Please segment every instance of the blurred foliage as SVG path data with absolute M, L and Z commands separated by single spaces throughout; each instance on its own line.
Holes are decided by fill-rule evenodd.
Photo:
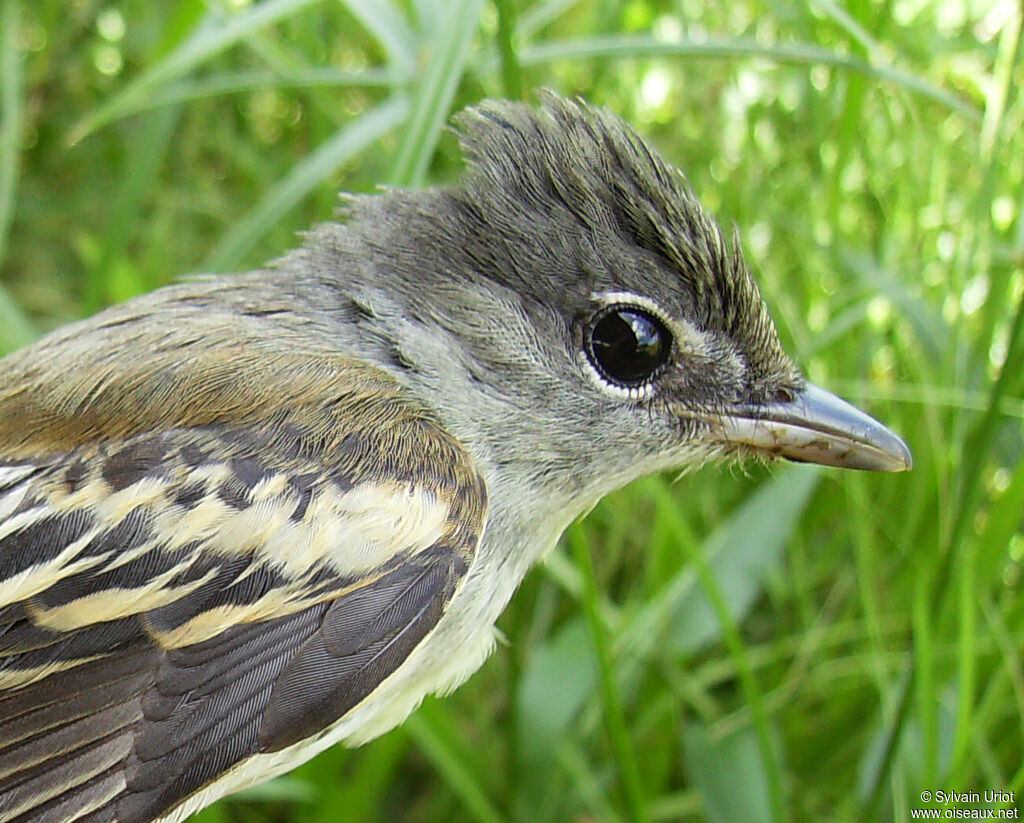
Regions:
M 906 820 L 924 790 L 1024 790 L 1024 534 L 1024 362 L 1020 307 L 1024 296 L 1024 68 L 1021 6 L 1011 0 L 745 0 L 716 4 L 690 0 L 319 0 L 180 0 L 2 0 L 0 10 L 0 345 L 9 350 L 62 323 L 194 271 L 245 269 L 294 245 L 296 231 L 332 216 L 337 190 L 372 191 L 378 183 L 444 183 L 462 167 L 455 139 L 441 128 L 451 111 L 490 95 L 518 95 L 543 85 L 608 106 L 630 121 L 683 169 L 707 207 L 738 227 L 786 343 L 814 380 L 851 397 L 908 437 L 917 463 L 909 476 L 864 476 L 803 468 L 706 469 L 680 480 L 649 478 L 604 501 L 527 581 L 500 622 L 510 641 L 454 696 L 429 702 L 400 729 L 355 752 L 336 747 L 286 777 L 215 805 L 199 821 L 741 821 Z

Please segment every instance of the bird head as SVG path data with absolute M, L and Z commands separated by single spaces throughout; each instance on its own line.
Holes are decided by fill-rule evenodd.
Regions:
M 735 236 L 728 239 L 701 206 L 684 178 L 625 123 L 606 111 L 545 92 L 541 108 L 496 100 L 462 112 L 456 122 L 469 169 L 459 185 L 422 192 L 394 192 L 355 200 L 353 228 L 362 239 L 354 267 L 366 270 L 356 297 L 364 323 L 388 346 L 395 374 L 416 387 L 459 436 L 496 465 L 528 467 L 531 477 L 550 486 L 582 491 L 591 500 L 642 474 L 696 464 L 717 456 L 756 455 L 859 469 L 897 471 L 911 467 L 910 452 L 899 438 L 875 420 L 822 389 L 809 384 L 784 349 Z

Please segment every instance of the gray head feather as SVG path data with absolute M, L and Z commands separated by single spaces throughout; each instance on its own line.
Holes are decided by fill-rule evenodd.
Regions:
M 488 101 L 457 116 L 456 123 L 462 130 L 461 145 L 472 166 L 462 187 L 452 192 L 463 211 L 475 218 L 479 246 L 490 246 L 493 237 L 507 250 L 506 234 L 513 233 L 528 249 L 537 242 L 539 216 L 561 232 L 572 226 L 578 260 L 589 250 L 600 250 L 614 240 L 632 255 L 654 263 L 659 276 L 667 268 L 691 301 L 687 313 L 701 328 L 723 331 L 740 344 L 749 361 L 778 381 L 792 368 L 777 340 L 774 327 L 740 251 L 737 234 L 730 250 L 717 223 L 704 211 L 681 172 L 666 163 L 629 125 L 608 111 L 545 92 L 541 110 L 505 101 Z M 493 254 L 490 261 L 505 264 L 494 268 L 502 279 L 521 278 L 515 288 L 537 288 L 535 268 L 514 265 L 523 255 L 519 243 L 505 255 Z M 580 277 L 592 283 L 593 270 L 581 265 Z M 570 272 L 563 272 L 555 287 L 561 291 Z M 660 288 L 643 283 L 653 293 L 664 290 L 663 280 Z M 488 226 L 500 228 L 496 234 L 485 231 Z

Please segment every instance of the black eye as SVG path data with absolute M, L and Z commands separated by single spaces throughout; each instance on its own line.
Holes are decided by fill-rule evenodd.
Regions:
M 671 347 L 671 335 L 661 320 L 644 309 L 626 306 L 612 306 L 597 316 L 589 328 L 587 338 L 587 352 L 593 364 L 600 374 L 610 381 L 627 387 L 640 385 L 652 377 L 668 359 Z

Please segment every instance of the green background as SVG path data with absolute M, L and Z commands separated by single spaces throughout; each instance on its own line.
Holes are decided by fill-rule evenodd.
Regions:
M 649 478 L 606 499 L 527 580 L 499 624 L 509 640 L 455 696 L 431 700 L 401 728 L 355 752 L 335 748 L 286 777 L 207 809 L 201 821 L 712 821 L 716 822 L 908 820 L 923 791 L 1001 790 L 1024 794 L 1024 464 L 1021 460 L 1024 408 L 1024 188 L 1022 7 L 1017 1 L 922 0 L 542 1 L 265 0 L 261 2 L 0 0 L 0 347 L 7 351 L 60 324 L 193 271 L 246 269 L 294 245 L 296 231 L 331 216 L 339 190 L 372 191 L 377 184 L 425 185 L 455 179 L 461 164 L 454 138 L 442 128 L 452 111 L 487 96 L 526 96 L 543 85 L 618 111 L 686 172 L 700 198 L 726 224 L 735 223 L 788 348 L 813 379 L 866 408 L 906 437 L 917 461 L 910 475 L 865 475 L 802 467 L 708 468 L 681 478 Z

